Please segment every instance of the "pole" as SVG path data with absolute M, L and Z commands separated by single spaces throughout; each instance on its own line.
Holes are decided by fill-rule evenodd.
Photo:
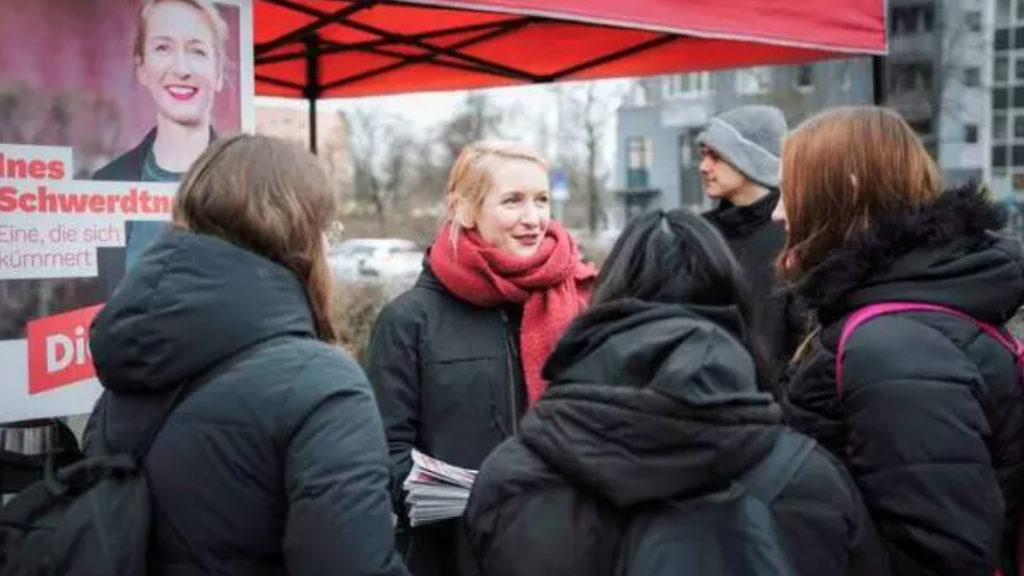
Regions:
M 873 88 L 873 103 L 877 106 L 884 106 L 887 99 L 886 64 L 886 57 L 882 56 L 872 56 L 871 61 Z
M 320 96 L 321 88 L 319 64 L 319 38 L 315 34 L 305 40 L 306 48 L 306 81 L 305 94 L 309 107 L 309 149 L 313 154 L 317 154 L 317 101 Z

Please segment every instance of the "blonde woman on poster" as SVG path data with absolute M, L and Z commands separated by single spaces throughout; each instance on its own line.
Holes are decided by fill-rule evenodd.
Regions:
M 211 0 L 145 0 L 138 11 L 133 50 L 135 80 L 147 90 L 157 109 L 156 124 L 138 145 L 101 168 L 93 175 L 96 180 L 155 182 L 178 182 L 183 174 L 216 137 L 212 124 L 212 111 L 216 96 L 223 86 L 227 63 L 226 48 L 229 28 Z M 165 222 L 136 221 L 126 223 L 126 246 L 124 255 L 104 254 L 101 258 L 103 282 L 109 286 L 108 295 L 123 275 L 122 266 L 127 270 L 165 229 Z

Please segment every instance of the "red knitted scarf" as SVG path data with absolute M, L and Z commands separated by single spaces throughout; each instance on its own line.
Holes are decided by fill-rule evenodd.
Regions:
M 446 224 L 439 233 L 429 255 L 431 269 L 447 289 L 460 298 L 480 307 L 494 307 L 509 303 L 523 304 L 523 316 L 520 340 L 520 350 L 530 406 L 543 394 L 547 384 L 541 376 L 543 365 L 566 327 L 585 306 L 596 272 L 591 265 L 581 263 L 577 246 L 569 234 L 558 223 L 552 222 L 538 250 L 529 257 L 516 257 L 485 243 L 474 230 L 462 231 L 454 247 L 450 239 L 450 225 Z

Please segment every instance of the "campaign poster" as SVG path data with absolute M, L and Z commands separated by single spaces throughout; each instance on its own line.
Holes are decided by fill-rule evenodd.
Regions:
M 252 0 L 0 0 L 0 335 L 0 424 L 90 412 L 100 392 L 89 353 L 88 334 L 90 322 L 140 255 L 168 227 L 177 182 L 210 142 L 221 136 L 253 129 Z

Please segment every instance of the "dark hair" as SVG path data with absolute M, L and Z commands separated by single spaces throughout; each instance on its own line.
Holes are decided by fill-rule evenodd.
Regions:
M 667 211 L 659 210 L 636 217 L 626 227 L 612 249 L 600 273 L 591 300 L 592 307 L 627 298 L 658 303 L 715 306 L 735 306 L 743 322 L 745 334 L 738 335 L 754 359 L 762 389 L 767 384 L 764 357 L 754 335 L 754 319 L 752 302 L 744 273 L 726 242 L 716 228 L 702 217 L 682 209 Z

